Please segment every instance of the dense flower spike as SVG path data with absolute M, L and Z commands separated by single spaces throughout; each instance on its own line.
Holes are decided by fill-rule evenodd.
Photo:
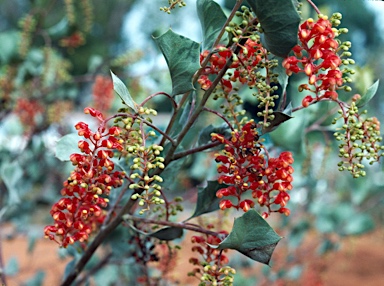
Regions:
M 241 209 L 245 212 L 254 207 L 255 203 L 267 207 L 268 211 L 263 214 L 265 218 L 272 212 L 279 212 L 289 216 L 289 211 L 285 207 L 290 198 L 288 191 L 292 189 L 292 184 L 291 186 L 293 169 L 291 166 L 293 160 L 291 152 L 282 152 L 278 158 L 268 158 L 262 153 L 263 147 L 259 140 L 255 122 L 251 121 L 244 125 L 241 131 L 232 132 L 232 136 L 229 140 L 218 134 L 212 134 L 212 141 L 218 140 L 225 144 L 225 147 L 221 154 L 216 154 L 216 161 L 221 163 L 218 167 L 218 172 L 222 174 L 218 178 L 219 183 L 223 183 L 229 186 L 218 190 L 216 194 L 218 198 L 229 197 L 236 197 L 236 203 L 226 198 L 219 203 L 221 209 L 232 208 Z M 242 195 L 249 190 L 252 190 L 252 197 L 256 200 L 243 199 Z
M 307 90 L 315 94 L 315 98 L 308 94 L 302 101 L 302 105 L 306 107 L 312 102 L 324 98 L 328 98 L 333 100 L 337 100 L 338 96 L 337 90 L 341 88 L 344 83 L 349 81 L 349 77 L 343 77 L 344 74 L 352 71 L 347 69 L 339 70 L 342 64 L 346 65 L 355 63 L 350 59 L 341 59 L 341 56 L 351 56 L 351 53 L 347 52 L 350 46 L 350 42 L 346 42 L 342 46 L 336 38 L 340 32 L 346 32 L 346 29 L 337 30 L 331 26 L 337 26 L 340 22 L 341 14 L 335 13 L 329 21 L 327 16 L 320 15 L 316 22 L 311 18 L 300 25 L 298 34 L 299 44 L 293 48 L 294 55 L 287 58 L 282 62 L 287 74 L 303 72 L 308 76 L 308 84 L 304 84 L 299 87 L 299 91 Z M 344 89 L 349 91 L 349 87 L 345 86 Z M 343 52 L 340 57 L 338 53 Z
M 381 146 L 382 138 L 380 134 L 380 123 L 376 117 L 368 118 L 360 114 L 355 102 L 358 97 L 354 97 L 353 101 L 347 110 L 343 108 L 339 110 L 340 116 L 339 118 L 335 118 L 333 123 L 340 119 L 344 121 L 342 126 L 339 131 L 334 133 L 336 140 L 339 141 L 339 157 L 343 159 L 338 164 L 340 171 L 348 171 L 352 174 L 354 178 L 364 177 L 366 173 L 364 170 L 365 167 L 362 160 L 367 161 L 371 164 L 380 160 L 383 155 L 384 146 Z M 363 114 L 367 112 L 366 111 L 361 113 Z
M 106 128 L 102 113 L 92 108 L 85 108 L 85 113 L 97 118 L 100 122 L 97 132 L 93 132 L 86 123 L 80 122 L 75 125 L 79 135 L 87 140 L 80 140 L 78 146 L 81 152 L 80 154 L 76 153 L 70 156 L 70 160 L 75 167 L 68 180 L 63 183 L 64 188 L 60 191 L 63 197 L 58 202 L 54 204 L 50 212 L 55 222 L 54 225 L 46 226 L 44 230 L 46 237 L 57 242 L 64 247 L 77 241 L 83 242 L 87 241 L 91 233 L 98 228 L 105 218 L 105 213 L 103 210 L 107 205 L 109 201 L 107 197 L 112 189 L 122 185 L 125 172 L 114 171 L 114 164 L 111 159 L 114 155 L 114 150 L 122 151 L 122 146 L 120 142 L 117 138 L 120 130 L 116 127 Z
M 95 103 L 95 108 L 100 111 L 104 112 L 108 111 L 111 107 L 114 97 L 113 82 L 110 77 L 106 77 L 99 75 L 95 78 L 95 82 L 93 88 L 93 99 Z
M 224 265 L 228 264 L 229 260 L 227 256 L 220 250 L 212 247 L 209 245 L 217 245 L 221 243 L 222 239 L 219 238 L 212 235 L 203 235 L 201 236 L 192 236 L 191 241 L 194 246 L 192 247 L 192 251 L 199 254 L 200 258 L 193 257 L 189 259 L 189 262 L 196 267 L 192 271 L 188 273 L 188 276 L 194 276 L 199 278 L 202 284 L 200 285 L 233 285 L 233 276 L 235 273 L 235 269 Z M 229 234 L 225 231 L 218 232 L 223 234 L 223 238 Z M 208 228 L 212 229 L 213 225 L 208 225 Z
M 36 100 L 27 99 L 23 98 L 19 98 L 17 101 L 14 112 L 17 114 L 22 124 L 30 129 L 34 129 L 32 128 L 35 127 L 36 121 L 36 116 L 44 112 L 44 107 Z
M 225 93 L 229 93 L 232 89 L 232 82 L 239 82 L 242 84 L 246 84 L 251 87 L 255 86 L 257 79 L 255 71 L 259 62 L 262 60 L 262 54 L 267 52 L 261 45 L 259 41 L 248 39 L 240 51 L 238 55 L 234 55 L 231 49 L 221 46 L 216 47 L 217 53 L 212 55 L 209 60 L 209 65 L 204 70 L 198 81 L 198 82 L 203 90 L 207 90 L 211 85 L 212 83 L 208 76 L 211 75 L 218 74 L 226 64 L 227 60 L 232 57 L 234 59 L 229 69 L 234 69 L 233 73 L 231 73 L 229 79 L 221 79 L 221 85 Z M 200 62 L 202 63 L 209 54 L 209 51 L 205 50 L 200 56 Z

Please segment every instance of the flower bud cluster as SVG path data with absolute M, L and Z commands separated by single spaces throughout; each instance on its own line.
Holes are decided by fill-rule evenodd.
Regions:
M 138 181 L 129 185 L 129 188 L 135 190 L 135 192 L 131 197 L 131 199 L 135 200 L 139 199 L 138 205 L 146 208 L 141 209 L 140 214 L 141 214 L 150 209 L 150 205 L 157 205 L 166 203 L 162 197 L 161 186 L 160 184 L 164 180 L 158 175 L 151 176 L 152 170 L 157 168 L 164 169 L 164 158 L 160 156 L 161 151 L 163 151 L 163 147 L 155 144 L 148 147 L 140 146 L 131 146 L 128 151 L 134 156 L 132 168 L 133 172 L 130 177 L 130 179 Z
M 211 87 L 212 83 L 208 76 L 213 75 L 217 75 L 224 67 L 228 59 L 232 57 L 232 62 L 229 68 L 235 70 L 228 74 L 228 79 L 222 78 L 220 83 L 223 91 L 228 94 L 233 90 L 232 82 L 239 82 L 242 84 L 246 84 L 251 87 L 255 86 L 256 82 L 256 78 L 255 69 L 258 68 L 258 64 L 262 59 L 262 48 L 258 39 L 253 40 L 249 38 L 242 47 L 238 55 L 234 54 L 231 49 L 221 46 L 216 47 L 217 53 L 213 54 L 209 59 L 209 65 L 205 67 L 201 76 L 199 77 L 198 82 L 203 90 L 207 90 Z M 207 49 L 199 56 L 201 64 L 210 53 Z
M 22 31 L 21 32 L 19 49 L 19 53 L 21 57 L 25 57 L 27 54 L 29 50 L 32 40 L 33 33 L 36 29 L 37 25 L 37 21 L 34 15 L 31 14 L 27 14 L 26 16 L 21 19 L 20 20 L 18 24 Z
M 16 104 L 14 111 L 17 115 L 19 118 L 21 122 L 28 130 L 26 130 L 27 132 L 34 128 L 36 125 L 36 117 L 44 112 L 44 106 L 41 105 L 38 100 L 29 99 L 23 98 L 18 98 Z
M 344 159 L 338 163 L 339 169 L 341 171 L 347 170 L 352 174 L 354 178 L 364 177 L 366 173 L 364 170 L 363 160 L 368 160 L 369 164 L 379 161 L 380 158 L 383 154 L 384 146 L 379 145 L 382 140 L 380 133 L 380 123 L 376 117 L 368 118 L 364 118 L 360 114 L 355 102 L 354 100 L 346 111 L 339 110 L 341 116 L 333 121 L 334 124 L 338 119 L 343 118 L 344 122 L 340 131 L 334 133 L 336 140 L 340 141 L 339 148 L 339 157 Z
M 131 182 L 129 188 L 135 191 L 130 198 L 138 201 L 139 206 L 144 207 L 139 213 L 142 214 L 150 209 L 150 205 L 158 205 L 166 203 L 163 198 L 162 200 L 161 184 L 163 180 L 159 175 L 151 175 L 156 168 L 165 169 L 164 158 L 159 155 L 162 153 L 164 147 L 154 144 L 146 146 L 151 137 L 156 137 L 156 133 L 152 130 L 146 131 L 143 125 L 143 118 L 141 116 L 149 115 L 157 115 L 156 111 L 152 109 L 144 107 L 138 107 L 138 113 L 140 116 L 135 115 L 125 118 L 118 117 L 114 122 L 122 125 L 121 137 L 124 141 L 124 145 L 122 155 L 132 159 L 131 166 L 132 171 L 130 176 Z M 146 118 L 145 121 L 151 121 L 151 118 Z
M 348 58 L 342 60 L 341 57 L 350 57 L 352 53 L 348 52 L 351 45 L 350 41 L 342 44 L 336 38 L 341 33 L 346 33 L 347 29 L 343 28 L 339 29 L 333 28 L 340 24 L 341 14 L 336 12 L 329 21 L 328 16 L 319 15 L 319 19 L 315 22 L 311 17 L 299 26 L 298 38 L 300 43 L 293 48 L 294 55 L 285 59 L 282 64 L 288 75 L 301 72 L 306 74 L 308 78 L 308 84 L 303 84 L 298 87 L 300 92 L 306 90 L 315 94 L 315 98 L 311 95 L 305 96 L 301 104 L 305 107 L 309 106 L 312 102 L 325 98 L 333 100 L 337 100 L 338 96 L 337 90 L 342 88 L 347 91 L 351 91 L 351 87 L 342 85 L 351 81 L 351 79 L 345 75 L 349 73 L 354 73 L 354 71 L 348 68 L 340 69 L 341 65 L 355 64 L 353 60 Z
M 223 266 L 229 262 L 228 257 L 224 254 L 222 250 L 210 247 L 210 245 L 216 245 L 220 244 L 222 240 L 216 236 L 205 234 L 207 235 L 196 236 L 192 236 L 191 241 L 193 245 L 192 251 L 200 254 L 200 258 L 190 257 L 189 262 L 196 267 L 192 271 L 188 273 L 188 276 L 194 276 L 200 278 L 201 283 L 200 285 L 221 285 L 233 285 L 233 277 L 236 272 L 235 270 L 229 266 Z M 229 235 L 224 230 L 220 232 L 224 236 Z M 208 228 L 212 229 L 214 225 L 209 225 Z
M 160 7 L 160 11 L 163 11 L 167 13 L 167 14 L 171 14 L 171 10 L 176 8 L 177 7 L 181 8 L 185 6 L 187 6 L 186 5 L 185 1 L 179 0 L 168 0 L 169 6 Z
M 70 156 L 70 160 L 75 167 L 68 180 L 63 183 L 64 188 L 61 191 L 62 198 L 52 206 L 50 213 L 55 221 L 54 225 L 45 226 L 44 232 L 46 237 L 57 242 L 64 247 L 77 241 L 86 242 L 93 231 L 95 231 L 105 218 L 105 211 L 102 210 L 107 206 L 109 200 L 107 197 L 112 189 L 119 187 L 123 184 L 124 172 L 114 171 L 114 164 L 111 159 L 114 155 L 114 150 L 121 151 L 122 147 L 121 143 L 117 138 L 120 132 L 118 127 L 106 128 L 103 116 L 100 112 L 92 108 L 85 108 L 84 112 L 96 118 L 101 122 L 96 132 L 93 132 L 86 123 L 80 122 L 75 125 L 79 135 L 85 138 L 85 140 L 80 140 L 78 146 L 81 151 L 80 155 L 76 153 Z M 59 237 L 59 241 L 54 237 Z
M 216 154 L 216 161 L 221 163 L 218 167 L 218 173 L 224 173 L 218 177 L 218 182 L 229 185 L 217 191 L 216 196 L 219 198 L 228 197 L 232 197 L 236 198 L 236 203 L 229 199 L 224 199 L 218 204 L 222 210 L 229 208 L 241 209 L 245 212 L 254 207 L 256 202 L 261 206 L 267 207 L 268 211 L 262 214 L 266 218 L 272 212 L 277 212 L 289 215 L 289 210 L 285 207 L 290 198 L 287 192 L 292 189 L 292 177 L 293 169 L 291 166 L 293 160 L 291 152 L 282 152 L 278 158 L 267 158 L 262 152 L 264 147 L 260 142 L 255 122 L 251 121 L 244 125 L 241 131 L 232 132 L 232 136 L 229 140 L 218 134 L 212 134 L 212 141 L 218 140 L 225 145 L 224 149 L 221 154 Z M 246 191 L 252 190 L 252 196 L 254 200 L 241 198 Z

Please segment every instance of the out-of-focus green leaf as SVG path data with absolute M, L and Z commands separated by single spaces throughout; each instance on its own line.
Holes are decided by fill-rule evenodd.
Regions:
M 298 28 L 300 21 L 300 17 L 291 0 L 247 0 L 247 1 L 257 16 L 262 28 L 264 32 L 265 46 L 271 53 L 281 57 L 286 57 L 290 51 L 297 43 L 297 38 Z
M 205 145 L 212 142 L 211 139 L 211 135 L 212 133 L 216 133 L 224 136 L 225 137 L 231 136 L 230 135 L 230 129 L 226 123 L 221 124 L 223 125 L 218 126 L 214 126 L 211 124 L 202 129 L 200 132 L 198 140 L 198 145 Z
M 68 275 L 74 270 L 78 259 L 76 258 L 75 258 L 69 262 L 66 266 L 64 271 L 63 280 L 65 280 Z
M 14 161 L 15 162 L 4 162 L 1 166 L 0 171 L 0 175 L 8 191 L 8 205 L 12 206 L 13 205 L 20 203 L 20 184 L 23 176 L 23 172 L 22 168 L 18 162 Z
M 253 209 L 247 212 L 242 216 L 236 219 L 235 219 L 232 231 L 230 233 L 218 246 L 219 249 L 234 249 L 256 261 L 268 265 L 274 250 L 281 238 L 259 214 Z
M 6 264 L 4 271 L 7 276 L 15 276 L 19 271 L 19 266 L 18 259 L 15 257 L 11 257 Z
M 114 89 L 115 91 L 121 99 L 123 103 L 129 107 L 136 112 L 138 111 L 136 105 L 136 104 L 131 96 L 129 91 L 125 84 L 111 71 L 110 72 L 112 77 Z
M 184 93 L 194 89 L 192 82 L 192 78 L 194 74 L 200 67 L 199 59 L 200 55 L 200 45 L 197 43 L 187 38 L 175 33 L 170 29 L 161 36 L 153 38 L 164 56 L 171 74 L 172 86 L 172 95 L 176 95 Z
M 359 213 L 361 214 L 355 214 L 354 216 L 347 220 L 343 223 L 342 232 L 343 235 L 360 235 L 370 231 L 374 229 L 375 225 L 375 224 L 372 218 L 369 214 Z
M 44 280 L 45 276 L 45 272 L 43 271 L 38 271 L 33 278 L 29 279 L 25 284 L 22 285 L 29 286 L 39 286 L 43 285 Z
M 96 286 L 115 285 L 115 283 L 119 277 L 119 270 L 118 265 L 106 265 L 108 266 L 104 267 L 99 271 L 95 274 L 95 278 Z
M 6 32 L 0 33 L 0 62 L 4 64 L 7 64 L 18 52 L 18 48 L 20 39 L 20 35 L 18 32 L 14 31 L 10 31 Z
M 69 161 L 69 158 L 71 154 L 78 153 L 80 151 L 78 147 L 79 135 L 76 133 L 71 133 L 64 136 L 57 141 L 55 156 L 60 160 L 63 161 Z
M 182 228 L 174 227 L 168 227 L 161 229 L 153 233 L 149 234 L 150 237 L 154 237 L 158 239 L 166 241 L 170 241 L 181 237 L 183 234 L 183 230 Z
M 220 184 L 216 181 L 208 181 L 207 187 L 203 188 L 198 188 L 198 197 L 194 214 L 188 219 L 190 219 L 201 215 L 207 213 L 214 211 L 219 209 L 219 205 L 220 199 L 216 197 L 216 192 L 220 189 L 227 187 L 228 186 L 224 184 Z
M 227 18 L 219 5 L 215 2 L 211 0 L 198 0 L 196 4 L 197 6 L 198 17 L 199 17 L 203 33 L 203 49 L 207 50 L 212 48 L 215 41 L 220 31 L 223 27 L 227 19 Z
M 358 107 L 361 107 L 368 103 L 375 95 L 378 89 L 379 84 L 379 80 L 377 80 L 373 85 L 368 88 L 365 94 L 361 96 L 360 100 L 356 103 Z

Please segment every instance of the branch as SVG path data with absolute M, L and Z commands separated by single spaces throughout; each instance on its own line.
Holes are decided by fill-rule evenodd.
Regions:
M 137 222 L 143 222 L 149 224 L 154 224 L 167 226 L 172 227 L 185 229 L 205 234 L 210 235 L 221 238 L 223 234 L 208 230 L 202 228 L 188 223 L 178 223 L 167 221 L 161 221 L 153 219 L 143 218 L 137 217 L 130 215 L 124 215 L 123 218 L 124 221 L 131 220 Z
M 191 149 L 186 151 L 175 153 L 172 158 L 171 161 L 174 161 L 182 158 L 189 155 L 203 151 L 207 150 L 214 147 L 218 146 L 222 144 L 220 141 L 217 141 Z
M 156 93 L 151 95 L 146 98 L 139 106 L 140 107 L 144 106 L 147 102 L 153 98 L 158 95 L 164 95 L 169 98 L 172 104 L 174 109 L 177 109 L 178 106 L 176 102 L 172 97 L 172 96 L 164 92 L 158 92 Z

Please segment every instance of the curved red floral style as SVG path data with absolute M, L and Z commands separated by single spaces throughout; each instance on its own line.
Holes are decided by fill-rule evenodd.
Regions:
M 342 72 L 340 68 L 342 61 L 337 53 L 340 44 L 335 40 L 336 36 L 335 31 L 331 23 L 326 16 L 322 16 L 316 22 L 310 18 L 299 26 L 298 38 L 300 43 L 292 49 L 295 55 L 285 59 L 282 64 L 288 74 L 303 72 L 308 76 L 308 81 L 309 85 L 305 84 L 299 87 L 300 90 L 307 90 L 315 93 L 316 99 L 327 98 L 334 100 L 338 99 L 338 94 L 336 90 L 343 85 Z M 303 99 L 302 104 L 306 108 L 314 99 L 310 94 Z
M 105 220 L 105 211 L 103 210 L 107 205 L 109 201 L 107 197 L 112 189 L 122 185 L 125 172 L 114 171 L 114 164 L 111 160 L 114 154 L 114 150 L 121 151 L 123 147 L 117 138 L 120 132 L 118 127 L 106 128 L 103 116 L 100 112 L 92 108 L 85 108 L 85 113 L 97 118 L 100 122 L 97 132 L 93 132 L 86 123 L 80 122 L 75 125 L 79 135 L 84 137 L 87 140 L 80 140 L 78 144 L 81 154 L 72 154 L 69 159 L 75 167 L 68 180 L 63 183 L 64 188 L 61 191 L 62 198 L 52 206 L 50 213 L 55 221 L 54 225 L 45 226 L 44 232 L 46 237 L 59 243 L 62 247 L 66 247 L 71 244 L 77 241 L 84 242 L 88 240 L 89 236 Z
M 236 201 L 225 199 L 221 200 L 219 205 L 221 209 L 232 208 L 241 209 L 245 212 L 254 207 L 255 203 L 267 207 L 268 211 L 263 213 L 264 218 L 268 217 L 271 212 L 278 212 L 286 215 L 290 214 L 289 210 L 285 207 L 290 198 L 288 191 L 292 189 L 291 183 L 293 179 L 292 174 L 294 170 L 291 165 L 294 161 L 290 152 L 282 152 L 278 158 L 267 158 L 263 152 L 263 147 L 259 140 L 255 122 L 251 121 L 242 127 L 241 131 L 232 132 L 232 136 L 229 140 L 218 134 L 212 134 L 212 141 L 218 140 L 223 143 L 225 147 L 221 154 L 216 154 L 216 161 L 221 163 L 218 167 L 218 173 L 221 173 L 218 179 L 219 183 L 227 184 L 228 186 L 217 191 L 216 195 L 218 198 L 229 197 L 235 197 Z M 246 199 L 242 199 L 242 195 L 250 189 L 252 192 L 252 197 L 256 200 Z

